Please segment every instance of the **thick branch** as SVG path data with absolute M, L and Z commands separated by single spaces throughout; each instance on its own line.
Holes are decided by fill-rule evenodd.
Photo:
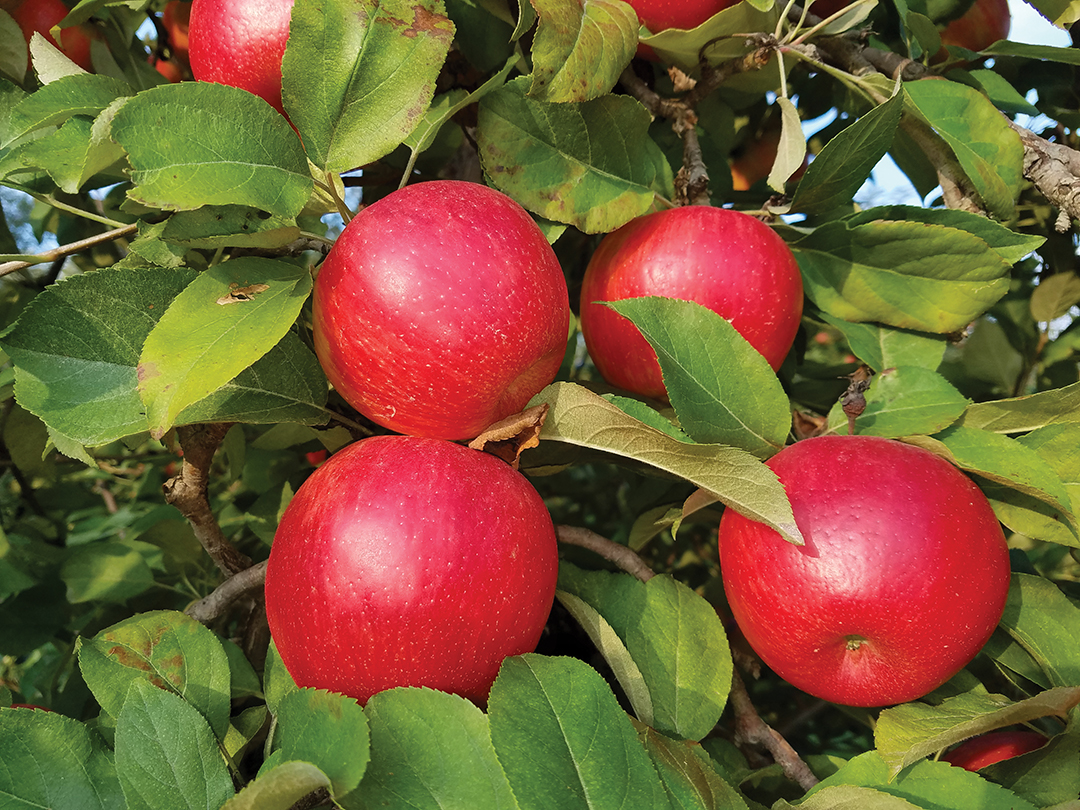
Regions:
M 208 624 L 223 615 L 240 599 L 263 587 L 267 564 L 264 560 L 227 578 L 210 594 L 189 606 L 185 611 L 189 616 L 204 624 Z
M 591 550 L 641 581 L 646 582 L 655 575 L 642 558 L 629 548 L 606 538 L 585 528 L 562 525 L 555 526 L 557 541 L 570 545 L 575 545 Z
M 1010 121 L 1010 125 L 1018 134 L 1024 147 L 1024 174 L 1049 201 L 1060 209 L 1061 213 L 1055 227 L 1058 232 L 1065 232 L 1070 226 L 1070 221 L 1080 219 L 1080 152 L 1063 145 L 1051 142 Z
M 137 231 L 137 225 L 133 224 L 121 228 L 117 228 L 100 234 L 60 246 L 49 251 L 29 257 L 25 260 L 10 261 L 0 264 L 0 276 L 2 276 L 40 264 L 50 263 L 67 256 L 75 254 L 96 246 L 102 244 L 131 235 Z
M 818 783 L 818 779 L 785 738 L 763 721 L 754 707 L 740 675 L 736 671 L 733 675 L 732 686 L 729 697 L 735 716 L 735 742 L 739 745 L 751 745 L 764 747 L 781 767 L 785 775 L 800 786 L 803 790 L 808 790 Z
M 188 520 L 200 542 L 223 573 L 230 576 L 251 566 L 251 560 L 237 550 L 224 535 L 210 507 L 208 497 L 208 473 L 214 455 L 231 425 L 227 423 L 183 426 L 177 429 L 184 455 L 183 465 L 179 474 L 165 483 L 163 489 L 166 502 L 178 508 Z

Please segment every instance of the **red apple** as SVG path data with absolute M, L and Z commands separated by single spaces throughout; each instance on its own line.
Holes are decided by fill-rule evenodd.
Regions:
M 406 186 L 362 210 L 346 227 L 320 268 L 315 285 L 313 326 L 315 350 L 333 386 L 354 408 L 377 423 L 398 432 L 455 440 L 475 437 L 493 423 L 522 410 L 530 399 L 555 377 L 565 351 L 569 327 L 568 293 L 560 265 L 539 227 L 520 206 L 504 194 L 482 185 L 460 181 L 435 181 Z
M 963 742 L 953 749 L 940 757 L 942 760 L 970 771 L 976 771 L 995 763 L 1037 750 L 1047 744 L 1047 738 L 1038 732 L 1027 730 L 1004 730 L 986 733 Z
M 942 44 L 963 47 L 973 51 L 981 51 L 997 41 L 1007 39 L 1011 24 L 1011 16 L 1007 0 L 976 0 L 961 17 L 949 23 L 941 33 Z
M 542 499 L 525 477 L 494 456 L 443 440 L 400 436 L 380 436 L 359 441 L 335 453 L 305 481 L 287 507 L 275 535 L 266 573 L 265 590 L 268 622 L 282 660 L 297 684 L 340 692 L 365 703 L 374 693 L 396 686 L 427 686 L 483 702 L 504 658 L 535 649 L 554 599 L 558 564 L 554 527 Z
M 189 58 L 195 79 L 238 87 L 261 97 L 284 114 L 281 95 L 282 87 L 282 62 L 288 37 L 293 0 L 192 0 L 189 24 Z
M 653 34 L 670 28 L 689 30 L 695 28 L 719 12 L 735 4 L 736 0 L 627 0 L 638 16 L 640 22 Z
M 53 713 L 53 710 L 36 704 L 14 703 L 9 708 L 16 709 L 28 709 Z
M 963 668 L 989 639 L 1003 612 L 1010 582 L 1010 562 L 1003 532 L 984 494 L 965 474 L 929 451 L 893 440 L 863 436 L 825 436 L 797 441 L 766 462 L 784 486 L 806 545 L 789 544 L 776 531 L 728 509 L 719 523 L 719 550 L 723 584 L 735 619 L 752 648 L 778 675 L 802 690 L 831 702 L 854 706 L 881 706 L 914 700 L 934 690 Z
M 183 78 L 182 69 L 176 61 L 171 59 L 155 59 L 151 56 L 152 61 L 155 69 L 162 77 L 172 83 L 181 82 Z
M 793 253 L 772 229 L 746 213 L 706 206 L 687 206 L 641 216 L 602 239 L 585 272 L 581 294 L 581 326 L 586 345 L 600 373 L 613 385 L 648 397 L 667 397 L 655 353 L 633 324 L 600 302 L 645 296 L 661 296 L 697 302 L 731 321 L 735 329 L 777 370 L 791 347 L 800 322 L 803 303 L 802 280 Z
M 28 44 L 33 34 L 37 32 L 62 51 L 74 62 L 85 70 L 92 71 L 91 48 L 91 35 L 84 26 L 72 26 L 60 30 L 60 43 L 50 33 L 51 29 L 62 21 L 68 14 L 70 9 L 60 0 L 25 0 L 9 12 L 19 25 Z M 27 49 L 27 63 L 29 67 L 30 53 Z

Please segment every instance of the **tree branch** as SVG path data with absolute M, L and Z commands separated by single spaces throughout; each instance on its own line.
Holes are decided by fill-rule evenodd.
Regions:
M 166 502 L 176 507 L 188 520 L 201 544 L 224 574 L 230 576 L 251 566 L 251 560 L 236 549 L 224 535 L 210 507 L 208 497 L 208 473 L 213 457 L 232 424 L 226 423 L 180 426 L 177 431 L 184 454 L 183 464 L 179 474 L 165 482 L 163 489 Z
M 233 604 L 264 586 L 267 561 L 262 561 L 227 578 L 210 594 L 187 607 L 184 613 L 204 624 L 209 624 L 226 613 Z
M 808 790 L 818 783 L 818 779 L 785 738 L 762 720 L 753 705 L 741 676 L 736 670 L 733 674 L 731 691 L 729 697 L 735 716 L 735 744 L 740 745 L 751 745 L 764 747 L 781 767 L 785 775 L 804 790 Z
M 558 541 L 565 544 L 578 546 L 591 550 L 641 581 L 646 582 L 656 575 L 635 551 L 585 528 L 562 525 L 556 525 L 555 530 Z
M 20 260 L 10 261 L 0 264 L 0 277 L 21 270 L 40 264 L 50 263 L 93 247 L 131 235 L 137 231 L 137 224 L 132 224 L 74 242 L 63 245 L 49 251 Z

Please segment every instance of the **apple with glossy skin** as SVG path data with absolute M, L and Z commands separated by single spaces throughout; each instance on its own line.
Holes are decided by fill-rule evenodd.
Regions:
M 976 771 L 993 764 L 1040 749 L 1049 741 L 1043 734 L 1030 730 L 1003 730 L 985 733 L 965 741 L 940 757 L 941 760 L 970 771 Z
M 775 531 L 728 508 L 719 523 L 719 552 L 723 584 L 736 622 L 752 648 L 778 675 L 800 689 L 828 701 L 851 706 L 884 706 L 917 699 L 938 687 L 964 667 L 988 640 L 1003 613 L 1010 582 L 1010 562 L 1003 532 L 985 496 L 970 479 L 946 461 L 924 449 L 892 440 L 865 436 L 825 436 L 797 441 L 766 462 L 782 482 L 806 545 L 800 547 L 787 542 Z
M 521 411 L 532 397 L 555 378 L 565 353 L 570 315 L 566 282 L 557 258 L 538 226 L 518 204 L 502 193 L 479 184 L 460 181 L 432 181 L 404 187 L 364 209 L 348 223 L 319 270 L 313 293 L 313 328 L 315 350 L 331 383 L 346 401 L 369 419 L 396 432 L 454 440 L 474 438 L 491 424 Z
M 981 51 L 997 41 L 1007 39 L 1011 25 L 1011 14 L 1009 9 L 1008 0 L 975 0 L 971 7 L 960 17 L 948 23 L 941 33 L 942 45 L 950 45 L 963 47 L 973 51 Z
M 189 28 L 189 59 L 195 80 L 218 83 L 241 88 L 261 97 L 283 114 L 282 93 L 282 62 L 288 38 L 293 0 L 193 0 L 190 11 Z
M 298 685 L 337 691 L 365 703 L 373 694 L 395 686 L 424 686 L 461 695 L 482 704 L 505 657 L 534 651 L 554 600 L 558 566 L 555 532 L 543 500 L 523 475 L 492 455 L 443 440 L 401 436 L 378 436 L 356 442 L 335 453 L 304 482 L 285 510 L 274 539 L 266 572 L 265 591 L 268 622 L 283 662 Z
M 597 368 L 609 383 L 640 395 L 657 398 L 667 397 L 655 352 L 633 324 L 600 302 L 647 296 L 659 296 L 694 301 L 729 319 L 736 330 L 776 369 L 781 365 L 798 331 L 803 305 L 802 279 L 792 251 L 773 230 L 752 216 L 728 209 L 705 206 L 686 206 L 641 216 L 606 236 L 592 256 L 582 283 L 580 318 L 585 343 Z
M 91 55 L 91 36 L 84 26 L 71 26 L 60 30 L 60 43 L 50 33 L 52 28 L 60 23 L 68 14 L 70 10 L 61 0 L 25 0 L 9 12 L 20 27 L 28 45 L 32 36 L 35 32 L 39 33 L 60 50 L 81 68 L 87 71 L 93 71 Z M 30 55 L 28 46 L 27 53 L 27 64 L 29 69 Z

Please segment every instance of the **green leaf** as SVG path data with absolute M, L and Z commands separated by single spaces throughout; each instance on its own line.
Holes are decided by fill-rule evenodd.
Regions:
M 722 779 L 708 756 L 700 746 L 687 741 L 673 740 L 642 724 L 635 722 L 635 728 L 661 779 L 673 808 L 701 808 L 705 810 L 748 810 L 747 804 L 735 789 Z
M 734 328 L 729 321 L 697 303 L 669 298 L 649 297 L 612 302 L 605 304 L 633 322 L 657 354 L 668 395 L 684 431 L 696 442 L 731 445 L 763 458 L 771 456 L 784 446 L 790 428 L 791 418 L 788 399 L 778 379 L 762 356 Z
M 12 77 L 20 84 L 24 81 L 27 69 L 27 51 L 20 27 L 7 11 L 0 10 L 0 73 Z M 6 134 L 0 128 L 0 144 L 6 143 Z
M 714 728 L 725 706 L 731 682 L 732 664 L 726 636 L 714 607 L 686 586 L 667 575 L 656 575 L 644 584 L 626 573 L 588 572 L 564 562 L 560 568 L 559 588 L 589 605 L 604 619 L 623 642 L 647 691 L 646 696 L 637 685 L 632 691 L 639 699 L 630 701 L 637 712 L 639 704 L 648 711 L 638 713 L 638 719 L 666 734 L 687 740 L 700 740 Z
M 445 15 L 444 4 L 439 0 L 314 0 L 294 5 L 289 38 L 283 62 L 283 105 L 302 135 L 309 159 L 329 173 L 343 172 L 374 161 L 392 151 L 414 129 L 431 102 L 437 78 L 454 36 L 454 25 Z
M 826 313 L 851 322 L 874 321 L 897 327 L 944 334 L 962 329 L 1007 293 L 1010 267 L 983 239 L 954 228 L 906 221 L 879 221 L 863 223 L 857 220 L 828 223 L 791 246 L 801 268 L 807 295 Z
M 630 722 L 601 676 L 586 664 L 574 658 L 551 658 L 533 654 L 507 658 L 489 696 L 489 717 L 493 746 L 522 810 L 548 810 L 554 807 L 623 810 L 630 807 L 661 809 L 667 805 L 664 790 Z
M 856 324 L 828 315 L 822 315 L 822 319 L 842 332 L 853 354 L 877 373 L 898 366 L 916 366 L 933 371 L 940 365 L 946 349 L 946 341 L 939 336 L 867 323 Z
M 144 592 L 155 585 L 154 575 L 142 554 L 130 546 L 116 542 L 100 542 L 78 547 L 66 559 L 60 575 L 67 586 L 67 600 L 72 603 L 99 601 L 124 604 L 129 598 Z
M 283 246 L 300 237 L 301 232 L 294 218 L 279 217 L 258 209 L 242 206 L 218 206 L 206 205 L 192 211 L 177 212 L 164 221 L 160 238 L 166 241 L 192 248 L 216 249 L 220 247 L 273 248 Z
M 177 416 L 188 406 L 211 394 L 261 357 L 288 332 L 311 291 L 312 279 L 308 269 L 288 262 L 244 256 L 215 266 L 200 274 L 174 300 L 147 337 L 138 364 L 139 393 L 146 407 L 152 436 L 159 438 L 173 425 Z
M 44 170 L 62 191 L 74 194 L 93 175 L 123 158 L 123 151 L 107 138 L 101 139 L 101 133 L 108 127 L 99 127 L 97 122 L 81 115 L 69 119 L 56 131 L 21 144 L 12 150 L 0 163 L 0 175 L 10 176 L 34 169 Z
M 314 764 L 331 779 L 334 796 L 343 796 L 356 788 L 364 774 L 369 758 L 369 741 L 368 722 L 363 710 L 354 699 L 320 689 L 304 688 L 289 693 L 278 704 L 276 713 L 277 723 L 274 740 L 282 759 L 309 762 Z
M 1014 206 L 1023 177 L 1023 149 L 1018 134 L 1010 128 L 1008 122 L 983 94 L 974 89 L 955 82 L 905 82 L 905 92 L 920 115 L 949 145 L 989 211 L 1000 219 L 1010 219 L 1014 214 Z
M 631 417 L 612 403 L 580 386 L 569 383 L 554 383 L 535 396 L 529 405 L 548 403 L 550 410 L 541 432 L 541 438 L 593 449 L 642 463 L 688 481 L 716 495 L 719 500 L 750 518 L 772 527 L 788 540 L 801 545 L 803 541 L 793 516 L 787 497 L 774 473 L 752 456 L 739 449 L 720 445 L 688 444 Z
M 2 341 L 15 366 L 15 395 L 22 406 L 43 420 L 52 430 L 82 445 L 96 446 L 150 429 L 139 394 L 137 366 L 143 343 L 174 297 L 196 277 L 193 271 L 183 268 L 174 270 L 110 269 L 74 276 L 48 288 L 31 302 L 12 331 Z M 261 359 L 205 399 L 183 410 L 176 424 L 212 421 L 274 422 L 287 420 L 313 424 L 325 422 L 326 381 L 315 355 L 291 332 Z
M 1080 651 L 1074 641 L 1080 635 L 1080 609 L 1067 598 L 1051 581 L 1039 576 L 1014 573 L 1007 602 L 1000 626 L 1032 656 L 1048 676 L 1054 686 L 1074 686 L 1080 683 Z
M 193 271 L 185 270 L 106 270 L 72 277 L 48 288 L 24 309 L 14 329 L 3 338 L 3 346 L 16 366 L 15 396 L 22 406 L 42 419 L 49 426 L 89 447 L 147 430 L 146 419 L 138 396 L 136 367 L 143 342 L 172 299 L 196 276 Z
M 91 639 L 80 638 L 78 642 L 78 659 L 83 678 L 105 712 L 115 718 L 119 716 L 129 687 L 135 681 L 146 681 L 155 687 L 173 692 L 194 706 L 206 719 L 219 739 L 223 738 L 228 728 L 230 708 L 230 674 L 227 656 L 215 635 L 201 624 L 181 613 L 172 611 L 156 611 L 135 615 L 101 631 Z
M 1007 399 L 976 403 L 968 407 L 958 423 L 966 427 L 983 429 L 999 433 L 1020 433 L 1051 425 L 1080 423 L 1080 381 L 1066 386 L 1030 395 Z
M 1015 264 L 1045 243 L 1045 237 L 1017 232 L 1002 224 L 980 215 L 956 209 L 928 208 L 906 205 L 887 205 L 870 208 L 845 217 L 845 221 L 851 225 L 867 224 L 882 220 L 915 222 L 961 230 L 981 239 L 1008 264 Z
M 213 733 L 200 713 L 184 700 L 143 680 L 136 680 L 130 686 L 116 722 L 115 750 L 117 770 L 129 810 L 158 810 L 165 807 L 192 810 L 216 810 L 234 794 L 232 780 Z
M 115 114 L 110 134 L 127 151 L 135 187 L 127 195 L 140 204 L 167 210 L 190 210 L 206 205 L 238 204 L 254 207 L 282 217 L 295 217 L 303 208 L 314 187 L 304 149 L 288 121 L 257 96 L 240 89 L 210 82 L 183 82 L 160 86 L 140 93 Z
M 881 757 L 874 750 L 853 758 L 835 773 L 823 780 L 807 794 L 808 800 L 830 788 L 855 786 L 874 789 L 901 799 L 921 808 L 932 807 L 936 810 L 1035 810 L 1034 806 L 1002 787 L 986 780 L 976 774 L 944 762 L 924 760 L 912 765 L 895 777 Z M 812 807 L 830 808 L 830 804 L 816 803 Z M 893 805 L 887 803 L 880 806 L 892 810 Z M 864 806 L 848 804 L 851 808 Z M 798 806 L 806 807 L 806 801 Z M 874 808 L 874 803 L 865 806 Z
M 870 788 L 851 785 L 836 785 L 822 788 L 809 797 L 794 805 L 782 799 L 773 804 L 772 810 L 858 810 L 917 810 L 922 807 L 897 796 Z
M 1080 548 L 1080 533 L 1076 524 L 1050 503 L 1003 485 L 989 483 L 983 488 L 1001 521 L 1012 530 L 1032 538 Z M 1074 517 L 1080 516 L 1080 456 L 1075 452 L 1080 443 L 1080 424 L 1057 424 L 1037 429 L 1014 440 L 1021 445 L 1035 451 L 1060 478 L 1069 500 L 1066 504 Z
M 534 5 L 539 16 L 539 23 L 532 46 L 533 70 L 529 96 L 542 101 L 557 102 L 583 102 L 600 97 L 611 90 L 635 53 L 638 39 L 638 18 L 633 8 L 621 0 L 586 0 L 582 3 L 566 3 L 559 0 L 535 0 Z
M 122 810 L 126 807 L 111 753 L 99 736 L 81 723 L 60 714 L 29 709 L 6 709 L 0 709 L 0 795 L 6 808 L 51 808 L 55 810 Z
M 273 640 L 271 640 L 268 651 L 263 676 L 263 686 L 268 708 L 275 715 L 285 697 L 298 689 L 292 677 L 284 666 Z
M 873 377 L 869 389 L 865 392 L 866 410 L 855 420 L 855 433 L 893 438 L 912 435 L 936 433 L 956 421 L 970 402 L 937 372 L 915 366 L 900 366 L 886 369 Z M 829 433 L 848 433 L 848 420 L 839 402 L 829 411 Z
M 1069 493 L 1053 468 L 1033 450 L 1015 440 L 987 431 L 961 426 L 953 426 L 928 439 L 914 438 L 910 441 L 937 453 L 962 469 L 1040 500 L 1061 511 L 1068 518 L 1072 519 Z
M 971 84 L 986 95 L 997 108 L 1009 114 L 1023 114 L 1037 117 L 1040 113 L 1037 107 L 1027 101 L 1006 78 L 991 70 L 980 69 L 970 71 L 967 76 L 965 82 Z
M 894 776 L 909 765 L 961 741 L 983 733 L 1049 716 L 1065 716 L 1074 707 L 1080 704 L 1080 686 L 1055 688 L 1016 703 L 1002 696 L 989 694 L 981 690 L 947 699 L 937 706 L 914 702 L 883 710 L 880 714 L 874 730 L 876 748 Z
M 396 688 L 374 695 L 365 708 L 371 727 L 372 757 L 368 770 L 358 790 L 340 801 L 346 810 L 374 807 L 444 808 L 483 808 L 487 810 L 514 810 L 518 807 L 491 742 L 488 717 L 464 698 L 428 689 L 414 688 Z
M 82 73 L 62 78 L 48 84 L 22 99 L 12 110 L 5 141 L 0 146 L 4 146 L 35 130 L 50 126 L 58 126 L 74 116 L 95 116 L 111 105 L 117 98 L 132 96 L 132 88 L 125 83 L 107 76 Z
M 880 160 L 891 147 L 903 108 L 903 94 L 897 94 L 883 104 L 876 107 L 828 141 L 808 167 L 794 194 L 789 211 L 794 212 L 821 211 L 834 209 L 849 203 Z
M 314 765 L 306 762 L 288 761 L 278 764 L 267 770 L 262 771 L 237 794 L 222 805 L 220 810 L 290 810 L 298 801 L 319 788 L 329 789 L 331 785 L 330 779 Z
M 1033 292 L 1030 301 L 1031 315 L 1037 321 L 1048 322 L 1066 315 L 1073 306 L 1080 302 L 1080 275 L 1073 271 L 1056 274 L 1042 280 Z
M 628 96 L 608 94 L 588 102 L 559 104 L 531 99 L 526 94 L 529 78 L 518 78 L 486 96 L 480 103 L 477 136 L 482 165 L 489 181 L 528 209 L 549 220 L 573 225 L 587 233 L 609 232 L 652 209 L 656 196 L 673 195 L 671 169 L 663 155 L 648 134 L 651 117 L 641 104 Z

